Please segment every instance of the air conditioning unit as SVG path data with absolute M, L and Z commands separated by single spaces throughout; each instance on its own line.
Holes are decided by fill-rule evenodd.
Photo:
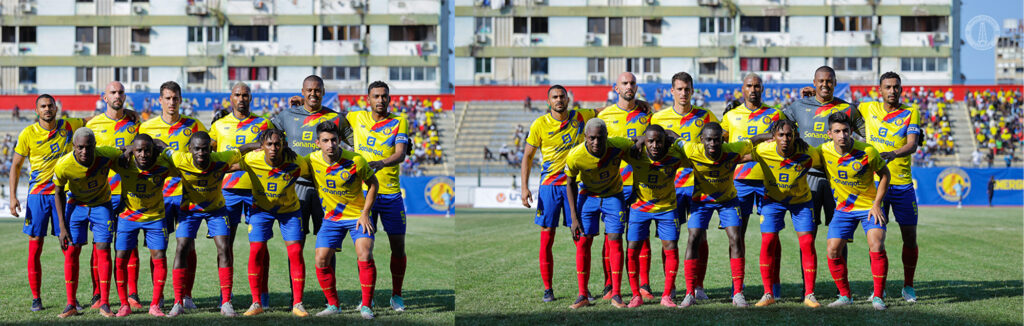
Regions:
M 934 35 L 933 40 L 935 42 L 946 42 L 948 39 L 948 35 L 946 34 L 940 34 L 938 33 Z
M 654 35 L 652 34 L 644 34 L 642 35 L 643 41 L 643 43 L 647 44 L 651 44 L 654 43 L 655 39 Z
M 22 13 L 32 13 L 34 10 L 34 8 L 32 4 L 30 3 L 21 3 L 19 6 L 20 9 Z
M 593 33 L 588 33 L 586 36 L 586 44 L 592 44 L 596 42 L 597 40 L 597 35 Z
M 646 0 L 646 3 L 649 5 L 656 5 L 657 0 Z
M 486 76 L 478 76 L 476 79 L 476 83 L 482 85 L 491 84 L 493 80 L 490 77 Z
M 85 44 L 82 42 L 76 42 L 74 45 L 74 52 L 77 53 L 81 53 L 85 51 Z
M 265 7 L 265 2 L 262 0 L 254 0 L 253 3 L 254 8 L 257 9 L 264 9 Z
M 488 42 L 488 35 L 484 34 L 476 34 L 475 37 L 475 42 L 478 44 L 484 44 Z
M 365 5 L 363 0 L 351 0 L 350 4 L 352 8 L 363 8 L 364 6 Z
M 139 15 L 144 14 L 146 10 L 145 9 L 143 5 L 139 4 L 134 4 L 132 8 L 134 13 Z
M 202 16 L 207 15 L 208 11 L 205 5 L 197 4 L 191 4 L 193 5 L 188 5 L 186 9 L 186 13 L 189 15 L 197 15 Z
M 355 52 L 360 53 L 364 52 L 365 50 L 365 43 L 362 41 L 358 41 L 360 42 L 353 43 L 353 48 Z
M 230 48 L 231 52 L 236 53 L 241 52 L 244 50 L 244 46 L 242 44 L 234 43 L 230 45 Z
M 648 83 L 653 83 L 657 82 L 659 78 L 657 75 L 653 74 L 648 74 L 646 75 L 645 76 L 645 81 Z
M 79 83 L 77 86 L 78 91 L 81 93 L 87 93 L 91 92 L 93 86 L 88 83 Z
M 134 83 L 133 90 L 137 92 L 143 92 L 147 91 L 148 87 L 145 84 L 139 83 L 135 84 Z
M 698 5 L 703 6 L 719 6 L 720 4 L 720 0 L 698 0 Z
M 141 43 L 131 43 L 131 52 L 134 53 L 140 53 L 143 51 L 143 47 Z
M 865 35 L 865 41 L 869 43 L 875 43 L 876 39 L 876 37 L 874 33 L 869 33 Z
M 590 74 L 589 77 L 589 81 L 594 84 L 599 84 L 604 82 L 604 77 L 601 75 L 603 74 Z
M 755 41 L 755 37 L 753 35 L 749 35 L 743 35 L 742 38 L 743 42 L 747 43 L 751 43 Z
M 535 74 L 537 75 L 533 75 L 533 78 L 535 83 L 540 84 L 545 83 L 547 79 L 547 75 L 541 74 Z
M 35 85 L 33 84 L 27 83 L 23 83 L 25 84 L 21 84 L 22 91 L 25 93 L 30 93 L 35 89 Z
M 422 51 L 427 52 L 436 50 L 436 43 L 428 42 L 424 42 L 423 44 L 422 42 L 421 49 Z

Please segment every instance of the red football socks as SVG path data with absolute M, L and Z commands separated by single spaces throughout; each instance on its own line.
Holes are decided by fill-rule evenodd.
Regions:
M 184 295 L 186 276 L 187 269 L 181 268 L 183 269 L 172 269 L 172 278 L 174 294 L 174 303 L 179 304 L 183 303 L 182 298 Z
M 167 276 L 167 261 L 166 257 L 161 259 L 151 259 L 151 264 L 153 268 L 153 295 L 151 305 L 155 305 L 161 302 L 164 287 Z
M 370 306 L 372 301 L 376 278 L 376 268 L 373 260 L 367 261 L 358 261 L 359 274 L 362 296 L 362 306 Z
M 918 247 L 909 248 L 904 246 L 902 250 L 902 260 L 904 267 L 904 272 L 905 276 L 904 287 L 913 287 L 914 276 L 918 259 Z
M 129 305 L 128 300 L 128 296 L 126 284 L 128 259 L 120 258 L 115 258 L 115 280 L 116 278 L 115 286 L 118 293 L 119 298 L 121 306 L 125 306 Z
M 393 296 L 402 296 L 402 287 L 407 264 L 407 256 L 395 257 L 393 254 L 391 258 L 390 268 L 392 276 L 393 284 Z
M 541 276 L 545 289 L 551 289 L 553 266 L 553 262 L 552 247 L 554 242 L 553 231 L 540 231 L 540 239 L 539 262 Z
M 259 285 L 260 293 L 269 293 L 269 280 L 270 258 L 269 251 L 265 243 L 263 243 L 263 248 L 260 254 L 260 260 L 261 264 L 259 268 L 260 271 L 259 276 Z
M 34 299 L 40 298 L 41 274 L 41 261 L 40 259 L 42 251 L 42 241 L 29 240 L 29 248 L 27 264 L 27 268 L 28 280 L 32 294 Z
M 583 296 L 587 295 L 588 284 L 589 280 L 590 261 L 592 238 L 584 236 L 575 241 L 576 247 L 576 269 L 578 281 L 579 295 Z
M 338 306 L 338 301 L 339 301 L 336 288 L 336 280 L 334 271 L 330 266 L 322 268 L 316 268 L 317 279 L 324 293 L 328 305 Z
M 89 264 L 90 262 L 91 277 L 93 293 L 93 296 L 99 295 L 100 293 L 99 267 L 98 266 L 98 250 L 95 244 L 93 244 Z
M 888 266 L 888 259 L 885 251 L 884 250 L 880 252 L 870 252 L 872 276 L 874 287 L 874 296 L 878 297 L 882 297 L 887 276 Z
M 744 280 L 744 272 L 745 258 L 731 258 L 730 263 L 732 275 L 733 290 L 733 294 L 742 293 Z
M 230 302 L 233 284 L 233 267 L 220 267 L 218 271 L 220 283 L 221 295 L 222 296 L 221 300 L 221 304 Z
M 801 250 L 801 261 L 805 291 L 804 296 L 814 293 L 814 288 L 816 276 L 816 269 L 817 265 L 816 260 L 816 253 L 814 245 L 814 238 L 813 234 L 808 234 L 799 236 L 799 243 Z
M 137 287 L 138 283 L 139 271 L 140 267 L 139 266 L 139 252 L 137 248 L 136 248 L 131 251 L 129 258 L 127 260 L 127 290 L 129 294 L 137 294 L 138 292 Z
M 845 259 L 841 258 L 829 258 L 828 261 L 829 269 L 833 278 L 834 279 L 840 296 L 850 297 L 850 288 L 847 276 L 848 273 Z
M 297 243 L 286 246 L 287 248 L 289 259 L 289 265 L 292 288 L 293 300 L 293 305 L 301 303 L 303 294 L 305 277 L 305 267 L 301 244 Z
M 650 240 L 648 239 L 642 242 L 641 248 L 639 252 L 639 283 L 642 285 L 649 285 L 649 278 L 651 262 L 651 249 Z
M 110 279 L 112 274 L 111 265 L 111 258 L 110 249 L 97 249 L 97 262 L 100 291 L 100 300 L 101 304 L 109 304 L 109 295 Z
M 72 305 L 76 304 L 77 285 L 79 274 L 79 256 L 81 249 L 81 247 L 71 245 L 64 252 L 65 260 L 64 271 L 66 286 L 67 304 Z
M 697 259 L 688 259 L 684 261 L 684 276 L 686 284 L 686 294 L 691 295 L 695 293 L 696 284 L 697 276 L 697 263 L 698 265 Z
M 663 249 L 663 253 L 665 266 L 665 288 L 662 296 L 670 296 L 674 288 L 674 284 L 678 270 L 679 260 L 679 249 Z
M 265 254 L 262 252 L 267 251 L 265 242 L 250 242 L 250 251 L 248 269 L 248 277 L 253 298 L 252 303 L 261 303 L 260 298 L 261 291 L 266 291 L 262 287 L 262 278 Z
M 698 252 L 699 256 L 697 260 L 696 270 L 697 274 L 696 282 L 696 286 L 702 288 L 704 287 L 704 281 L 706 274 L 708 261 L 708 257 L 709 253 L 708 244 L 705 238 L 698 246 Z
M 609 250 L 609 261 L 611 278 L 612 290 L 613 295 L 621 295 L 621 275 L 623 263 L 623 258 L 622 239 L 618 240 L 609 240 L 608 248 Z
M 605 287 L 611 286 L 612 279 L 611 274 L 611 266 L 609 253 L 610 241 L 608 238 L 607 233 L 604 238 L 602 249 L 603 269 L 604 277 L 604 281 Z
M 772 294 L 772 289 L 774 269 L 774 263 L 776 259 L 775 254 L 775 247 L 779 241 L 777 233 L 765 232 L 767 233 L 762 233 L 762 239 L 761 250 L 759 260 L 759 265 L 765 294 Z
M 187 261 L 185 279 L 184 295 L 192 298 L 192 291 L 194 284 L 197 267 L 197 256 L 194 247 L 184 254 Z
M 633 297 L 634 296 L 640 296 L 639 283 L 639 278 L 637 274 L 639 269 L 640 264 L 639 259 L 640 254 L 640 250 L 636 249 L 628 248 L 627 251 L 627 259 L 626 261 L 628 277 Z

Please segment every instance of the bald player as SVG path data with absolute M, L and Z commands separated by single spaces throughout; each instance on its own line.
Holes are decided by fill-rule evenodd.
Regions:
M 650 123 L 650 110 L 643 102 L 638 100 L 636 96 L 638 89 L 635 74 L 624 72 L 618 76 L 615 86 L 615 90 L 620 96 L 616 103 L 601 110 L 597 117 L 605 121 L 608 127 L 609 137 L 623 137 L 629 139 L 633 139 L 641 135 Z M 643 300 L 650 300 L 654 299 L 649 283 L 650 255 L 650 239 L 642 240 L 639 253 L 639 274 L 640 290 Z M 620 173 L 623 183 L 623 192 L 628 205 L 636 198 L 632 193 L 633 189 L 632 167 L 624 161 L 620 163 Z M 610 246 L 610 243 L 606 241 L 606 245 Z M 607 292 L 604 298 L 608 298 Z
M 680 72 L 673 75 L 670 92 L 673 96 L 673 106 L 668 110 L 664 110 L 654 113 L 651 119 L 651 124 L 661 125 L 665 130 L 673 132 L 683 141 L 694 141 L 699 139 L 701 128 L 709 122 L 719 122 L 718 118 L 710 110 L 690 104 L 694 90 L 692 76 L 685 72 Z M 681 222 L 685 222 L 689 214 L 694 185 L 692 170 L 689 166 L 679 169 L 675 178 L 676 204 L 677 217 Z M 705 238 L 697 245 L 700 252 L 697 264 L 698 275 L 705 275 L 707 264 L 708 246 Z M 699 300 L 704 300 L 708 299 L 703 287 L 703 277 L 696 279 L 695 297 Z M 668 295 L 674 296 L 674 294 L 663 294 Z

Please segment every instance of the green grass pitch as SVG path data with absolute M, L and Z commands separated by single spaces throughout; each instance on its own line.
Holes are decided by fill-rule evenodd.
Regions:
M 783 288 L 781 304 L 759 309 L 752 305 L 763 293 L 758 265 L 760 238 L 755 219 L 747 232 L 745 292 L 751 308 L 735 308 L 729 304 L 730 282 L 727 241 L 724 231 L 709 229 L 710 258 L 706 283 L 711 302 L 684 309 L 665 308 L 653 300 L 636 309 L 617 309 L 602 299 L 596 305 L 575 310 L 569 309 L 577 294 L 574 248 L 567 228 L 558 228 L 554 250 L 554 289 L 557 300 L 550 303 L 541 302 L 543 288 L 538 269 L 539 228 L 533 224 L 532 211 L 461 209 L 457 211 L 461 250 L 457 253 L 456 296 L 456 323 L 470 325 L 624 324 L 629 323 L 690 325 L 697 324 L 871 325 L 940 324 L 1020 325 L 1024 320 L 1024 288 L 1021 283 L 1024 251 L 1024 220 L 1021 208 L 986 208 L 921 207 L 920 212 L 919 239 L 920 253 L 915 285 L 920 302 L 909 305 L 899 297 L 903 282 L 902 243 L 896 224 L 890 223 L 886 244 L 889 260 L 887 311 L 874 311 L 867 299 L 872 287 L 868 255 L 863 232 L 858 230 L 849 250 L 849 274 L 855 304 L 850 307 L 809 309 L 801 305 L 802 286 L 796 237 L 791 225 L 780 233 L 783 247 L 782 275 Z M 825 230 L 819 230 L 816 244 L 818 255 L 816 296 L 823 305 L 833 301 L 837 293 L 825 260 Z M 663 277 L 660 241 L 653 241 L 651 285 L 658 297 L 663 290 Z M 594 242 L 590 290 L 597 295 L 603 287 L 599 241 Z M 675 287 L 682 290 L 685 286 L 681 263 Z M 623 278 L 623 299 L 628 300 L 630 292 L 628 282 Z
M 349 239 L 345 239 L 343 251 L 337 254 L 337 286 L 343 314 L 327 317 L 311 316 L 323 309 L 326 302 L 316 278 L 313 257 L 315 238 L 309 234 L 305 247 L 306 278 L 304 290 L 304 304 L 311 317 L 300 319 L 290 315 L 291 294 L 288 278 L 287 255 L 279 230 L 275 227 L 275 237 L 268 242 L 272 263 L 270 272 L 271 310 L 253 318 L 240 315 L 252 303 L 247 276 L 249 249 L 245 229 L 241 229 L 235 242 L 234 295 L 232 303 L 240 316 L 233 318 L 221 316 L 215 306 L 219 303 L 219 284 L 216 266 L 216 247 L 211 239 L 197 238 L 198 272 L 193 293 L 200 312 L 169 318 L 158 318 L 137 310 L 129 317 L 106 319 L 90 308 L 81 315 L 62 320 L 57 317 L 66 303 L 63 276 L 63 257 L 55 237 L 47 237 L 42 258 L 42 296 L 45 311 L 30 312 L 31 296 L 26 277 L 27 237 L 21 233 L 23 220 L 0 220 L 0 233 L 5 234 L 0 242 L 0 298 L 0 325 L 39 325 L 50 322 L 100 325 L 123 324 L 141 325 L 173 322 L 179 324 L 223 325 L 240 324 L 274 325 L 283 324 L 331 324 L 363 322 L 355 308 L 360 298 L 358 277 L 353 248 Z M 391 311 L 389 303 L 391 294 L 390 251 L 386 236 L 382 231 L 376 234 L 374 255 L 377 268 L 375 303 L 376 323 L 389 324 L 447 325 L 454 324 L 454 261 L 451 256 L 457 246 L 453 243 L 455 219 L 409 217 L 407 240 L 408 268 L 403 289 L 407 310 L 401 314 Z M 152 295 L 151 274 L 148 250 L 142 248 L 139 287 L 140 295 L 146 310 Z M 80 277 L 77 299 L 86 305 L 91 297 L 91 284 L 88 267 L 90 245 L 80 256 Z M 164 292 L 164 313 L 168 311 L 173 300 L 172 280 L 169 270 Z M 119 307 L 116 289 L 111 285 L 111 304 L 114 311 Z M 170 269 L 175 254 L 168 252 L 168 265 Z M 169 248 L 175 248 L 176 240 L 170 240 Z M 198 234 L 206 234 L 205 224 Z

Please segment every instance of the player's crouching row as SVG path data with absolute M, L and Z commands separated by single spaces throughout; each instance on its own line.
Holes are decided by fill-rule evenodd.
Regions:
M 699 143 L 677 140 L 659 125 L 650 125 L 634 144 L 626 139 L 607 137 L 607 128 L 601 119 L 589 119 L 584 130 L 585 141 L 570 152 L 566 167 L 569 222 L 578 250 L 584 252 L 583 259 L 576 259 L 581 293 L 571 308 L 587 307 L 592 299 L 586 287 L 589 265 L 589 243 L 598 232 L 598 223 L 603 221 L 610 238 L 617 240 L 626 232 L 627 247 L 626 264 L 633 296 L 628 305 L 623 303 L 619 292 L 621 251 L 612 250 L 612 289 L 610 301 L 614 307 L 637 307 L 643 304 L 637 274 L 640 244 L 649 238 L 650 223 L 655 222 L 663 245 L 666 279 L 661 305 L 672 307 L 686 307 L 696 304 L 696 279 L 704 277 L 695 264 L 713 213 L 717 211 L 730 240 L 730 260 L 733 288 L 732 303 L 740 308 L 748 305 L 743 296 L 744 257 L 740 216 L 733 179 L 735 166 L 746 161 L 757 161 L 764 171 L 766 192 L 761 225 L 762 237 L 761 272 L 766 292 L 756 306 L 774 305 L 776 298 L 773 289 L 777 260 L 778 233 L 784 226 L 785 213 L 790 211 L 800 241 L 805 292 L 803 304 L 812 308 L 820 306 L 814 296 L 816 257 L 814 249 L 814 226 L 810 210 L 810 195 L 804 174 L 812 167 L 824 170 L 829 174 L 837 203 L 836 215 L 828 229 L 828 255 L 829 268 L 839 291 L 839 298 L 828 306 L 840 306 L 852 304 L 845 261 L 841 254 L 859 222 L 865 230 L 870 251 L 874 290 L 871 300 L 874 309 L 886 309 L 882 297 L 888 266 L 884 245 L 886 217 L 880 209 L 890 178 L 886 163 L 872 145 L 852 140 L 852 124 L 849 116 L 840 112 L 829 116 L 828 142 L 812 149 L 800 139 L 796 124 L 786 119 L 773 123 L 770 132 L 732 143 L 725 143 L 721 126 L 715 122 L 707 122 L 700 131 Z M 695 179 L 690 215 L 677 217 L 672 177 L 683 167 L 691 168 Z M 686 222 L 690 234 L 685 258 L 686 296 L 679 304 L 673 303 L 675 274 L 678 268 L 678 242 L 680 222 Z M 621 184 L 614 171 L 621 159 L 633 166 L 636 201 L 625 215 Z M 875 174 L 880 179 L 877 188 L 874 182 Z
M 109 309 L 109 278 L 101 279 L 100 315 L 123 317 L 133 313 L 125 284 L 128 254 L 137 247 L 138 232 L 143 231 L 152 256 L 154 293 L 148 314 L 162 317 L 163 288 L 167 275 L 166 249 L 169 225 L 164 217 L 162 186 L 166 177 L 181 176 L 187 194 L 201 194 L 208 200 L 191 205 L 177 223 L 177 238 L 194 239 L 200 222 L 205 219 L 214 237 L 225 236 L 229 226 L 220 207 L 210 214 L 190 212 L 199 206 L 212 207 L 224 202 L 219 186 L 224 173 L 242 169 L 254 176 L 254 212 L 249 218 L 251 251 L 249 278 L 254 302 L 245 315 L 250 316 L 262 313 L 261 294 L 265 293 L 266 241 L 273 236 L 272 226 L 275 221 L 280 222 L 282 235 L 288 248 L 293 296 L 292 315 L 308 316 L 301 303 L 305 276 L 296 195 L 292 184 L 300 175 L 317 180 L 326 215 L 323 227 L 317 236 L 316 264 L 317 277 L 329 304 L 318 316 L 339 313 L 333 265 L 335 248 L 340 248 L 346 233 L 351 232 L 357 256 L 363 299 L 358 309 L 364 318 L 373 318 L 371 307 L 376 274 L 372 255 L 374 226 L 368 217 L 377 191 L 377 182 L 373 171 L 359 154 L 339 148 L 340 131 L 336 123 L 324 122 L 317 126 L 318 137 L 316 143 L 320 150 L 305 157 L 298 157 L 288 149 L 284 134 L 278 129 L 269 129 L 254 143 L 246 144 L 234 150 L 211 153 L 209 135 L 201 131 L 192 135 L 188 142 L 189 152 L 164 151 L 164 144 L 143 133 L 122 151 L 109 147 L 97 147 L 92 129 L 78 128 L 72 137 L 73 151 L 60 158 L 55 169 L 56 207 L 67 207 L 66 211 L 57 209 L 58 237 L 65 254 L 65 276 L 68 304 L 59 317 L 76 316 L 82 308 L 77 304 L 78 256 L 90 230 L 100 250 L 109 250 L 112 234 L 117 235 L 115 272 L 121 305 L 116 314 Z M 118 216 L 116 233 L 108 221 L 111 214 L 109 186 L 105 183 L 108 169 L 116 171 L 123 179 L 125 211 Z M 221 314 L 235 316 L 231 303 L 231 285 L 232 269 L 221 267 Z M 172 317 L 186 312 L 188 304 L 184 299 L 183 272 L 175 269 L 175 304 L 166 316 Z M 110 260 L 99 262 L 100 274 L 109 276 Z M 364 183 L 369 187 L 366 195 L 361 191 Z M 71 196 L 65 195 L 65 185 Z

